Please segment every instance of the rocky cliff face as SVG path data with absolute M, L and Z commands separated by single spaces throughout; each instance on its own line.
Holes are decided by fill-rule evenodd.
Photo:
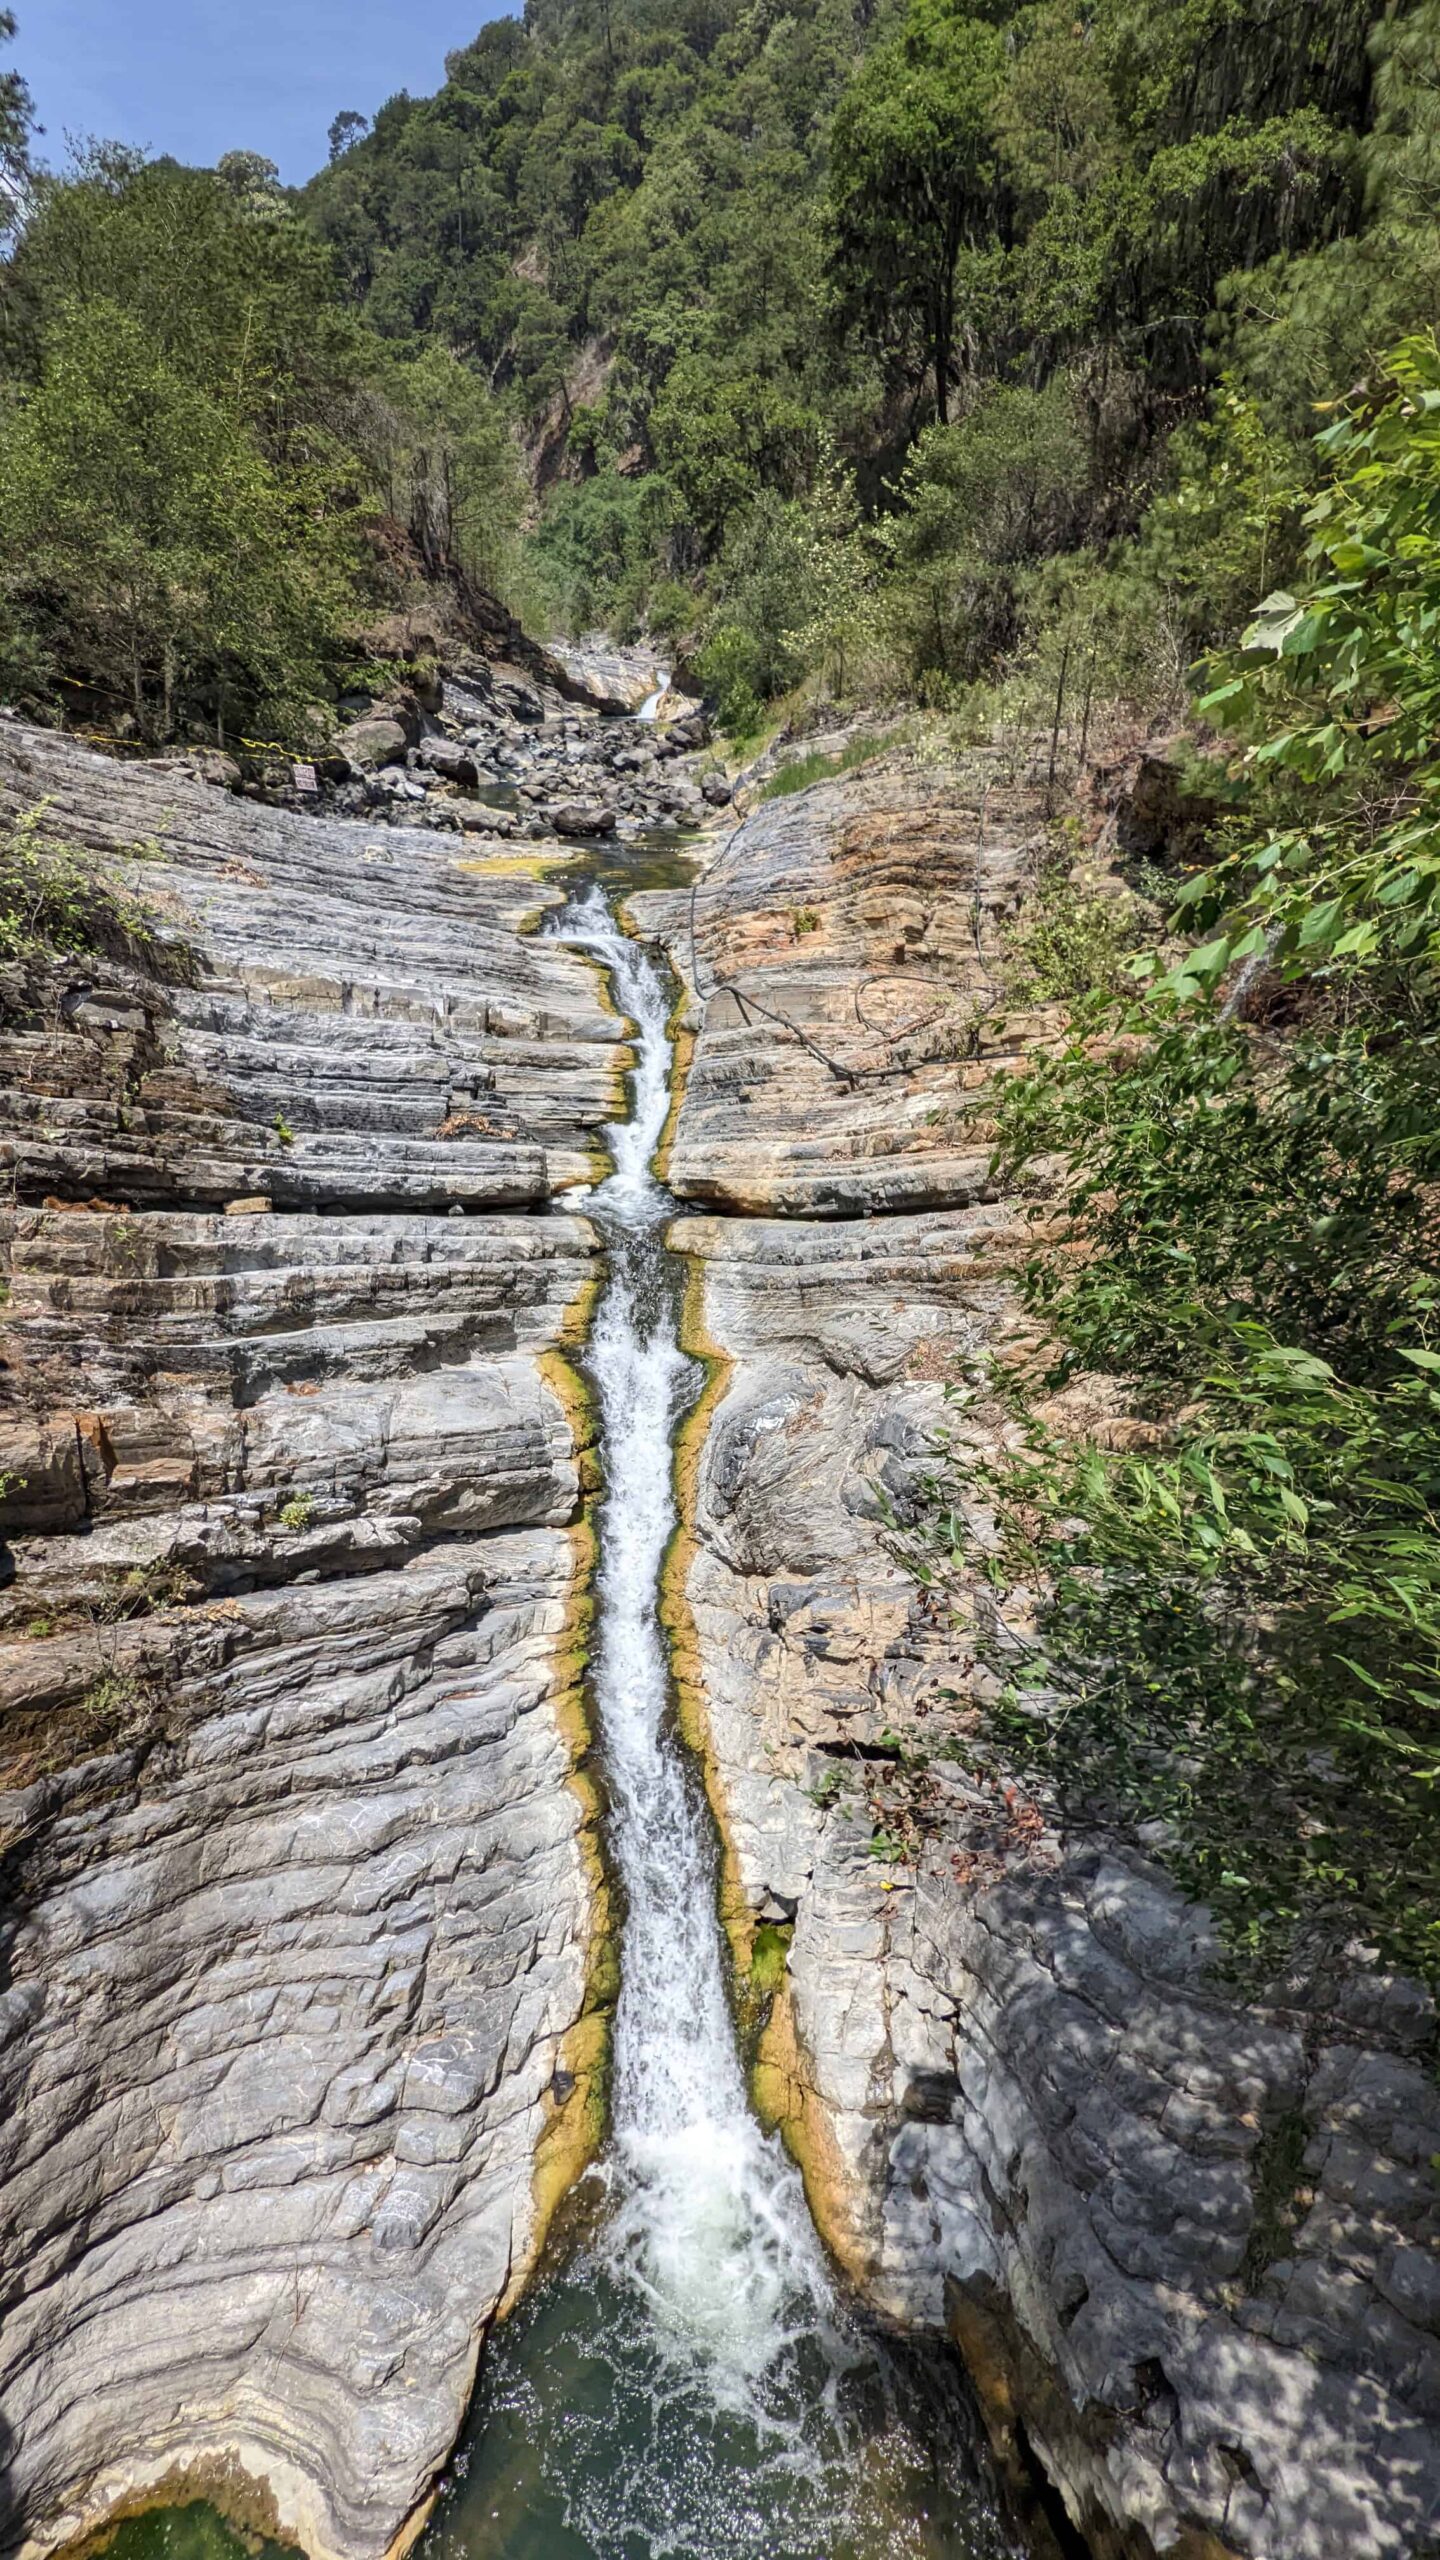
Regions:
M 616 1102 L 621 1030 L 584 963 L 518 928 L 557 893 L 429 834 L 296 816 L 8 724 L 0 733 L 0 803 L 117 862 L 171 940 L 174 969 L 79 957 L 6 977 L 3 1025 L 6 1308 L 0 1461 L 13 1572 L 0 1597 L 5 1869 L 0 2230 L 6 2543 L 45 2551 L 123 2506 L 199 2489 L 316 2554 L 378 2555 L 403 2532 L 458 2431 L 483 2326 L 524 2270 L 546 2203 L 584 2148 L 596 2074 L 594 1805 L 580 1777 L 576 1653 L 585 1574 L 583 1410 L 560 1357 L 592 1282 L 593 1233 L 562 1208 Z
M 200 2490 L 316 2555 L 378 2556 L 407 2532 L 457 2430 L 485 2323 L 521 2280 L 547 2205 L 586 2148 L 600 2063 L 599 1881 L 576 1683 L 586 1575 L 584 1410 L 564 1362 L 595 1275 L 592 1230 L 563 1208 L 617 1102 L 622 1029 L 578 958 L 519 929 L 553 894 L 510 852 L 479 856 L 432 826 L 300 815 L 0 726 L 0 803 L 109 858 L 163 930 L 144 952 L 4 972 L 0 1138 L 9 1177 L 0 1485 L 12 1570 L 0 1593 L 5 1801 L 0 2166 L 5 2543 L 40 2555 L 127 2505 Z M 938 783 L 896 763 L 760 809 L 712 860 L 695 897 L 634 900 L 693 990 L 687 1081 L 667 1150 L 710 1387 L 681 1451 L 687 1522 L 669 1582 L 678 1659 L 728 1840 L 729 1919 L 740 1951 L 787 1949 L 756 2084 L 800 2152 L 823 2227 L 880 2306 L 962 2347 L 1002 2457 L 1043 2473 L 1097 2560 L 1422 2560 L 1440 2476 L 1440 2105 L 1418 2057 L 1433 2021 L 1411 1985 L 1365 1981 L 1349 2007 L 1242 2009 L 1217 1980 L 1207 1926 L 1130 1845 L 1073 1835 L 944 1754 L 984 1675 L 891 1553 L 885 1521 L 915 1498 L 960 1354 L 1007 1343 L 1026 1228 L 990 1182 L 985 1091 L 1049 1026 L 999 1005 L 995 928 L 1018 894 L 1041 815 L 1024 794 Z M 982 1403 L 962 1419 L 981 1450 L 1002 1424 Z
M 1131 1846 L 1063 1834 L 1023 1799 L 935 1755 L 974 1700 L 977 1666 L 889 1552 L 884 1509 L 904 1510 L 926 1465 L 956 1351 L 1002 1344 L 1015 1319 L 1009 1272 L 1034 1235 L 988 1187 L 983 1091 L 1046 1026 L 996 1014 L 995 920 L 1013 900 L 1041 815 L 1026 795 L 945 789 L 885 768 L 760 808 L 729 841 L 693 900 L 635 899 L 638 922 L 666 937 L 693 996 L 694 1052 L 669 1158 L 672 1186 L 708 1213 L 681 1218 L 671 1241 L 692 1260 L 691 1344 L 713 1355 L 713 1386 L 685 1456 L 688 1531 L 672 1587 L 679 1653 L 731 1851 L 732 1929 L 743 1955 L 762 1925 L 789 1932 L 786 1980 L 762 2044 L 757 2086 L 801 2153 L 821 2222 L 877 2302 L 901 2320 L 949 2330 L 971 2364 L 1001 2456 L 1039 2464 L 1092 2553 L 1197 2560 L 1414 2560 L 1432 2548 L 1440 2489 L 1440 2097 L 1417 2057 L 1434 2021 L 1415 1986 L 1369 1980 L 1335 2010 L 1243 2009 L 1217 1980 L 1207 1924 Z M 923 1782 L 900 1784 L 897 1734 L 931 1754 Z M 962 1424 L 984 1448 L 1000 1420 L 979 1407 Z

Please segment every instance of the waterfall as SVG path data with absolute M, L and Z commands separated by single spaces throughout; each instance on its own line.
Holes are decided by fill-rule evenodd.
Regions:
M 671 678 L 668 670 L 660 669 L 658 686 L 644 701 L 635 716 L 642 722 L 652 723 L 657 720 L 660 706 L 671 687 Z
M 797 2170 L 752 2114 L 727 1996 L 713 1823 L 694 1769 L 674 1729 L 658 1591 L 664 1550 L 676 1523 L 671 1450 L 677 1420 L 699 1388 L 699 1368 L 679 1347 L 679 1278 L 663 1237 L 675 1205 L 650 1171 L 669 1104 L 671 1056 L 663 978 L 592 887 L 548 928 L 603 963 L 636 1036 L 630 1119 L 609 1129 L 613 1170 L 586 1203 L 606 1243 L 608 1275 L 585 1361 L 599 1407 L 604 1470 L 591 1693 L 609 1804 L 608 1847 L 624 1901 L 608 2144 L 589 2182 L 589 2229 L 488 2343 L 466 2438 L 422 2552 L 424 2560 L 1002 2560 L 1007 2548 L 977 2490 L 972 2447 L 950 2378 L 897 2363 L 842 2296 L 814 2233 Z
M 750 2111 L 726 1993 L 709 1814 L 667 1724 L 668 1668 L 656 1603 L 662 1556 L 676 1519 L 669 1458 L 676 1417 L 697 1381 L 677 1339 L 674 1293 L 663 1286 L 660 1237 L 674 1206 L 649 1171 L 668 1107 L 670 1053 L 664 989 L 643 950 L 619 932 L 597 891 L 589 894 L 565 936 L 605 960 L 619 1005 L 638 1028 L 632 1117 L 612 1132 L 614 1171 L 590 1203 L 609 1248 L 610 1276 L 589 1347 L 605 1452 L 594 1692 L 612 1804 L 611 1846 L 627 1905 L 614 2043 L 612 2213 L 602 2247 L 614 2274 L 630 2280 L 650 2307 L 663 2352 L 702 2365 L 717 2401 L 753 2418 L 754 2385 L 774 2367 L 797 2323 L 832 2324 L 830 2286 L 795 2169 Z

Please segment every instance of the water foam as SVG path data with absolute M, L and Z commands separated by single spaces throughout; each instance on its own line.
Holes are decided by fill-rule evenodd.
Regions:
M 631 1118 L 610 1132 L 614 1170 L 589 1204 L 610 1248 L 611 1273 L 592 1336 L 588 1361 L 600 1405 L 607 1482 L 600 1525 L 599 1630 L 592 1675 L 612 1800 L 611 1847 L 626 1897 L 621 1986 L 615 2024 L 610 2216 L 599 2248 L 612 2273 L 634 2285 L 649 2309 L 662 2352 L 703 2373 L 717 2405 L 773 2428 L 775 2400 L 766 2382 L 799 2335 L 824 2331 L 841 2351 L 835 2302 L 797 2173 L 776 2140 L 763 2134 L 749 2107 L 728 2003 L 716 1900 L 714 1840 L 704 1802 L 670 1729 L 667 1660 L 657 1607 L 661 1559 L 677 1520 L 669 1457 L 677 1416 L 698 1380 L 678 1341 L 674 1297 L 660 1279 L 660 1235 L 674 1205 L 649 1171 L 668 1107 L 671 1055 L 664 987 L 645 951 L 620 931 L 595 890 L 563 919 L 563 937 L 601 958 L 637 1035 Z

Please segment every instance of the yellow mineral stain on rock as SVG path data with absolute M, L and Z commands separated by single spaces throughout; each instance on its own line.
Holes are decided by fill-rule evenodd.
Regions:
M 502 2319 L 516 2304 L 528 2283 L 557 2207 L 595 2156 L 604 2133 L 611 2024 L 618 1983 L 617 1915 L 600 1839 L 601 1802 L 588 1762 L 594 1741 L 586 1684 L 594 1616 L 598 1540 L 595 1513 L 600 1482 L 597 1417 L 592 1393 L 568 1354 L 585 1339 L 603 1280 L 598 1271 L 589 1275 L 562 1318 L 559 1343 L 539 1355 L 539 1372 L 565 1413 L 574 1446 L 582 1499 L 581 1514 L 569 1531 L 573 1559 L 569 1602 L 555 1645 L 552 1714 L 571 1761 L 568 1784 L 583 1813 L 576 1843 L 585 1874 L 591 1920 L 582 2011 L 560 2043 L 555 2072 L 564 2094 L 551 2096 L 532 2167 L 532 2220 L 527 2246 L 514 2265 L 495 2316 Z
M 751 2072 L 751 2093 L 756 2112 L 767 2129 L 777 2130 L 800 2170 L 811 2215 L 828 2249 L 858 2287 L 864 2287 L 874 2272 L 874 2251 L 860 2229 L 855 2188 L 836 2145 L 827 2112 L 815 2094 L 795 2023 L 792 1993 L 787 1978 L 776 1990 Z
M 707 1383 L 677 1435 L 674 1460 L 679 1522 L 662 1566 L 661 1617 L 668 1641 L 681 1733 L 699 1761 L 721 1845 L 720 1909 L 737 1974 L 747 1981 L 754 1960 L 758 1921 L 741 1883 L 723 1778 L 714 1750 L 705 1700 L 702 1649 L 688 1598 L 688 1580 L 697 1545 L 694 1527 L 700 1462 L 713 1418 L 729 1387 L 734 1365 L 708 1332 L 705 1320 L 705 1263 L 695 1257 L 687 1273 L 680 1322 L 680 1345 L 705 1366 Z M 872 2272 L 870 2250 L 862 2236 L 856 2196 L 823 2108 L 815 2096 L 796 2029 L 788 1980 L 782 1979 L 774 1995 L 752 2068 L 751 2095 L 762 2122 L 777 2131 L 800 2168 L 813 2218 L 829 2250 L 858 2284 Z
M 713 1748 L 705 1704 L 701 1648 L 688 1597 L 689 1572 L 697 1547 L 693 1528 L 699 1464 L 712 1419 L 729 1386 L 733 1365 L 707 1334 L 704 1317 L 704 1264 L 692 1260 L 685 1283 L 679 1329 L 680 1346 L 704 1365 L 706 1381 L 698 1402 L 677 1431 L 673 1464 L 679 1522 L 666 1550 L 661 1576 L 660 1617 L 667 1641 L 682 1736 L 698 1760 L 721 1843 L 720 1909 L 737 1970 L 743 1977 L 751 1967 L 756 1923 L 742 1888 L 728 1817 L 728 1808 Z
M 655 1161 L 656 1178 L 663 1183 L 668 1181 L 671 1155 L 680 1116 L 686 1081 L 696 1048 L 697 1035 L 679 1019 L 686 1003 L 682 999 L 671 1019 L 670 1027 L 674 1064 L 670 1107 L 660 1136 Z
M 455 857 L 453 867 L 464 872 L 488 878 L 518 877 L 545 880 L 552 871 L 573 868 L 577 860 L 576 854 L 557 847 L 524 855 L 511 851 L 491 856 Z

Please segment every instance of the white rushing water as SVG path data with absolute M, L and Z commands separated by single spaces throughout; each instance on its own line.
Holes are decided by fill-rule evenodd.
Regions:
M 667 670 L 659 669 L 659 685 L 643 702 L 635 716 L 640 722 L 653 723 L 658 717 L 660 707 L 671 687 L 671 676 Z
M 661 1236 L 674 1207 L 649 1171 L 668 1109 L 670 1056 L 665 990 L 644 951 L 620 932 L 597 891 L 565 917 L 563 936 L 605 961 L 618 1003 L 639 1031 L 631 1118 L 610 1131 L 614 1171 L 589 1204 L 610 1248 L 610 1273 L 588 1356 L 600 1403 L 606 1486 L 601 1519 L 598 1632 L 592 1679 L 611 1798 L 611 1847 L 627 1900 L 613 2065 L 612 2208 L 601 2245 L 602 2258 L 643 2295 L 662 2351 L 682 2366 L 701 2367 L 712 2401 L 753 2423 L 774 2424 L 773 2396 L 760 2388 L 799 2333 L 833 2332 L 832 2291 L 795 2168 L 751 2114 L 727 1998 L 709 1814 L 669 1724 L 667 1660 L 657 1607 L 661 1561 L 676 1520 L 670 1450 L 676 1418 L 694 1387 L 694 1367 L 678 1345 L 674 1291 L 665 1285 Z

